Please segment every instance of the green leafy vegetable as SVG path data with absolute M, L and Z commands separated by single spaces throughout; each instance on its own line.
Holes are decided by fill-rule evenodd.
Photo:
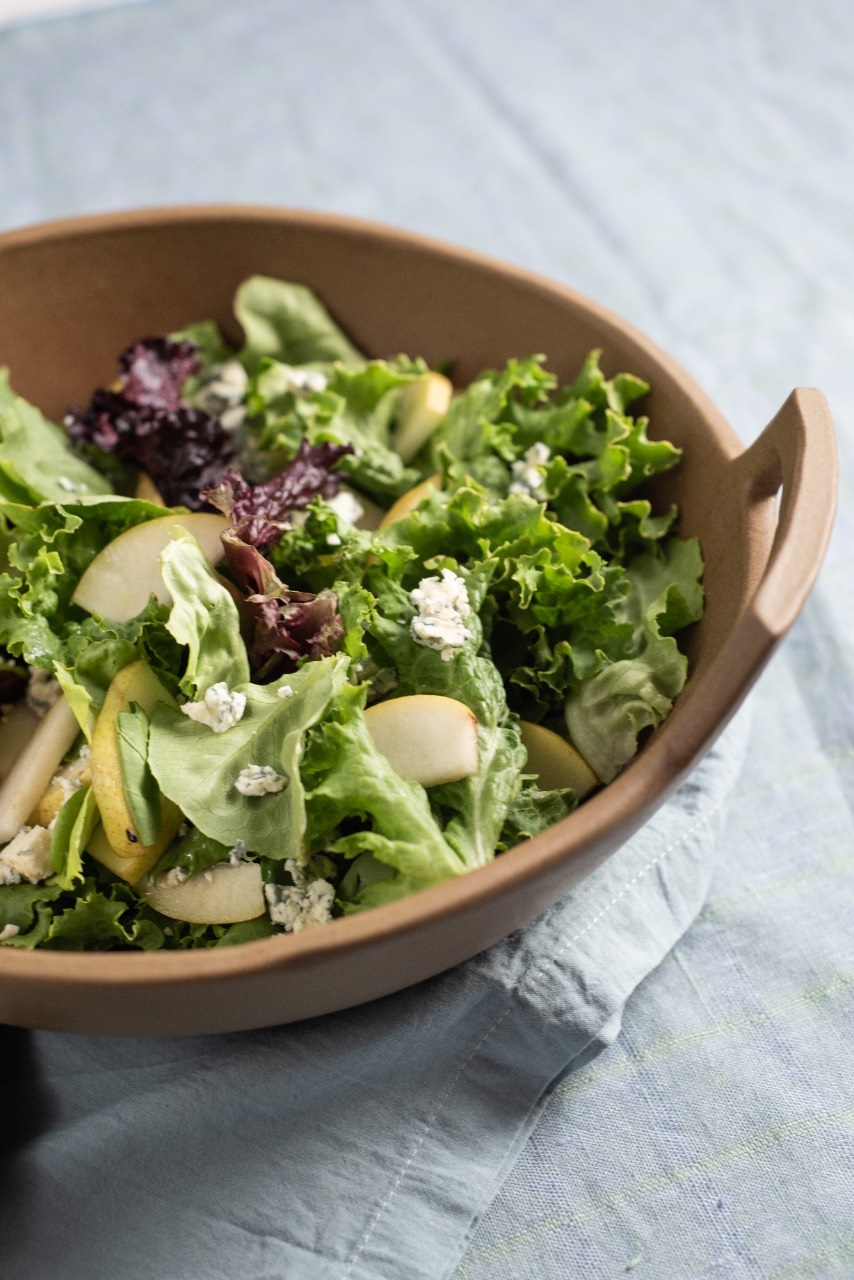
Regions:
M 159 789 L 148 764 L 149 720 L 144 710 L 133 702 L 129 711 L 121 711 L 116 716 L 116 735 L 123 788 L 135 829 L 144 845 L 154 844 L 161 831 L 161 806 Z
M 334 322 L 326 309 L 313 292 L 305 287 L 258 275 L 252 277 L 238 288 L 235 304 L 235 314 L 244 331 L 246 342 L 240 357 L 248 368 L 254 371 L 263 357 L 270 356 L 289 364 L 298 365 L 339 360 L 346 362 L 361 362 L 364 358 Z
M 332 699 L 346 681 L 346 662 L 337 656 L 309 663 L 279 683 L 263 686 L 246 684 L 237 688 L 247 696 L 246 709 L 240 721 L 221 735 L 161 703 L 151 723 L 149 762 L 161 789 L 206 836 L 233 844 L 242 839 L 247 849 L 277 859 L 300 856 L 306 823 L 303 786 L 299 768 L 305 731 L 320 719 Z M 242 771 L 252 766 L 268 766 L 287 780 L 281 790 L 263 795 L 244 795 L 235 786 Z M 285 684 L 294 691 L 291 696 L 280 697 L 277 690 Z
M 45 418 L 37 408 L 11 392 L 7 371 L 0 368 L 0 496 L 11 502 L 36 503 L 44 500 L 61 502 L 73 495 L 107 494 L 112 490 L 106 478 L 70 451 L 64 432 Z
M 179 644 L 188 646 L 188 654 L 185 671 L 179 687 L 190 697 L 198 697 L 215 683 L 223 680 L 230 688 L 245 683 L 249 678 L 249 664 L 240 633 L 240 619 L 234 599 L 213 571 L 195 539 L 189 533 L 183 533 L 171 541 L 162 554 L 161 565 L 163 576 L 174 602 L 166 626 Z

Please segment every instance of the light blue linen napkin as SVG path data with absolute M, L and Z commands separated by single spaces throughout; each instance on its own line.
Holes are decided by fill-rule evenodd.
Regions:
M 692 776 L 641 832 L 564 900 L 528 927 L 449 973 L 367 1006 L 292 1026 L 207 1038 L 127 1041 L 0 1029 L 4 1097 L 16 1099 L 25 1116 L 21 1148 L 7 1134 L 6 1190 L 0 1203 L 0 1259 L 4 1280 L 30 1280 L 36 1269 L 69 1280 L 181 1280 L 286 1277 L 290 1280 L 433 1280 L 453 1270 L 473 1222 L 494 1197 L 555 1082 L 616 1036 L 627 996 L 688 927 L 704 901 L 725 806 L 742 763 L 748 725 L 743 712 Z

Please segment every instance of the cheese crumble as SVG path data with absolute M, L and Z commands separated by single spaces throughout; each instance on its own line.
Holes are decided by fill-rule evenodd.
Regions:
M 216 733 L 223 733 L 239 722 L 244 713 L 246 705 L 246 694 L 230 691 L 225 682 L 218 682 L 209 688 L 201 701 L 193 703 L 189 702 L 182 705 L 180 710 L 194 721 L 207 725 Z
M 270 766 L 253 764 L 245 767 L 241 770 L 234 784 L 236 791 L 245 796 L 254 797 L 281 792 L 287 784 L 287 778 L 277 772 Z
M 509 487 L 509 493 L 523 494 L 539 500 L 545 500 L 544 480 L 541 469 L 549 461 L 551 454 L 550 448 L 542 442 L 537 442 L 526 451 L 522 458 L 514 462 L 511 469 L 514 478 Z
M 439 651 L 443 660 L 448 661 L 472 638 L 472 633 L 464 621 L 472 615 L 464 579 L 449 569 L 443 569 L 441 577 L 425 577 L 410 594 L 410 601 L 418 610 L 418 615 L 411 620 L 411 634 L 416 641 L 426 647 Z
M 15 884 L 23 882 L 38 883 L 52 874 L 53 868 L 50 855 L 51 835 L 47 828 L 42 826 L 24 826 L 0 853 L 0 884 Z
M 310 879 L 306 867 L 295 859 L 286 859 L 284 865 L 294 882 L 292 886 L 266 884 L 264 890 L 271 921 L 288 932 L 298 932 L 308 927 L 325 923 L 330 919 L 334 903 L 335 891 L 332 884 L 321 878 Z
M 365 509 L 353 492 L 347 489 L 342 489 L 326 500 L 328 504 L 341 520 L 354 526 L 365 513 Z

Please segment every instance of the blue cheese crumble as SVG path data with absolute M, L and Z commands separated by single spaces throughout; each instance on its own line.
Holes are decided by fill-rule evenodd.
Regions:
M 22 882 L 37 883 L 45 879 L 54 872 L 50 855 L 51 836 L 49 830 L 42 826 L 24 826 L 0 853 L 0 885 L 17 884 Z
M 526 451 L 522 458 L 512 463 L 513 479 L 509 487 L 509 493 L 523 494 L 541 501 L 546 499 L 543 476 L 541 468 L 547 464 L 551 455 L 550 447 L 541 442 L 537 442 Z
M 321 371 L 290 367 L 283 371 L 288 388 L 294 395 L 319 393 L 326 389 L 328 381 L 326 376 Z
M 244 796 L 255 797 L 282 791 L 287 784 L 287 778 L 277 772 L 270 766 L 253 764 L 245 767 L 240 771 L 234 784 L 236 790 Z
M 354 493 L 346 488 L 342 488 L 337 493 L 326 499 L 327 504 L 343 522 L 355 526 L 360 518 L 365 514 L 365 509 Z
M 202 700 L 194 703 L 189 702 L 182 705 L 180 710 L 194 721 L 207 725 L 216 733 L 223 733 L 239 722 L 244 713 L 246 705 L 246 694 L 230 691 L 226 683 L 222 681 L 211 686 L 206 692 Z
M 237 360 L 230 360 L 211 369 L 209 379 L 201 389 L 196 393 L 195 402 L 198 407 L 218 417 L 225 430 L 233 430 L 241 426 L 245 418 L 246 408 L 243 402 L 247 391 L 248 377 L 246 370 Z
M 295 859 L 286 859 L 283 865 L 294 881 L 292 887 L 266 883 L 264 890 L 271 921 L 288 932 L 297 932 L 312 926 L 325 923 L 330 920 L 336 891 L 331 883 L 321 878 L 311 878 L 305 866 Z
M 443 569 L 440 577 L 424 577 L 410 595 L 410 600 L 419 613 L 411 620 L 411 634 L 416 641 L 426 647 L 439 651 L 443 660 L 448 661 L 472 638 L 472 632 L 464 623 L 472 615 L 464 579 L 449 569 Z

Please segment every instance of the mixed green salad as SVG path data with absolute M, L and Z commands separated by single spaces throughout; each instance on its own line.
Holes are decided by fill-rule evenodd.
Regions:
M 447 376 L 417 358 L 369 359 L 356 349 L 309 289 L 255 276 L 239 287 L 234 308 L 246 341 L 236 350 L 212 322 L 135 343 L 120 355 L 117 378 L 55 426 L 0 379 L 0 703 L 0 944 L 28 948 L 95 949 L 221 946 L 303 928 L 394 900 L 482 865 L 567 816 L 586 793 L 614 778 L 668 712 L 687 675 L 675 635 L 702 614 L 701 555 L 697 541 L 675 536 L 675 509 L 656 513 L 637 487 L 678 462 L 679 450 L 647 435 L 647 418 L 633 411 L 649 387 L 628 373 L 607 380 L 593 351 L 571 385 L 559 386 L 540 355 L 514 360 L 456 392 Z

